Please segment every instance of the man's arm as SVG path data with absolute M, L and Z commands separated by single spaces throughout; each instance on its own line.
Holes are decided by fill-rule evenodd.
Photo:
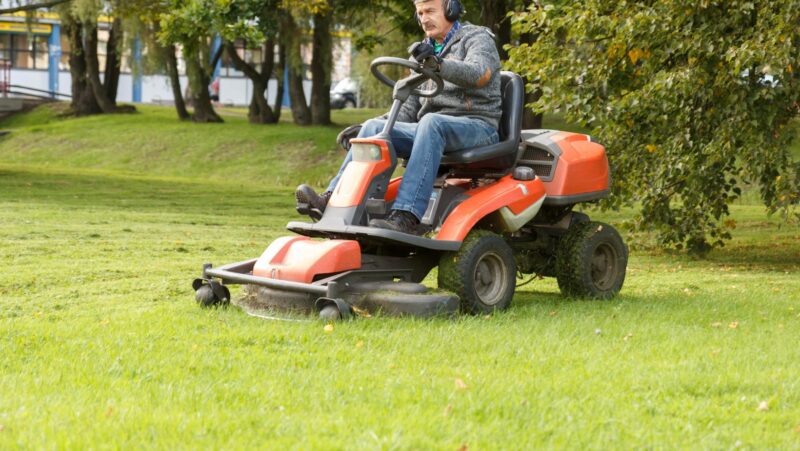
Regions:
M 490 82 L 493 74 L 500 70 L 501 66 L 498 53 L 496 49 L 494 40 L 488 32 L 482 30 L 476 36 L 468 38 L 466 54 L 466 58 L 462 61 L 447 59 L 442 60 L 440 64 L 440 73 L 442 78 L 461 87 L 468 88 L 481 88 Z

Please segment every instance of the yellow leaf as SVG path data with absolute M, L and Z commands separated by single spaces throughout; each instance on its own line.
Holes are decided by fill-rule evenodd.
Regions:
M 764 411 L 768 411 L 769 409 L 768 402 L 766 401 L 761 401 L 758 406 L 757 411 L 763 412 Z
M 455 381 L 455 385 L 457 389 L 462 390 L 466 390 L 468 387 L 465 382 L 461 379 L 460 378 L 456 378 Z
M 738 328 L 739 323 L 737 322 L 732 322 L 727 326 L 731 329 L 735 329 Z
M 645 146 L 645 147 L 648 152 L 651 153 L 655 152 L 657 150 L 657 146 L 656 146 L 653 144 L 649 144 Z
M 361 340 L 356 343 L 356 348 L 359 349 L 363 347 L 364 345 L 364 344 L 363 340 Z
M 633 49 L 628 52 L 628 56 L 634 66 L 636 64 L 638 60 L 640 55 L 640 51 L 637 49 Z
M 717 328 L 721 327 L 722 323 L 720 322 L 715 322 L 711 324 L 711 327 Z
M 334 329 L 334 327 L 332 324 L 328 324 L 324 326 L 324 332 L 328 333 L 332 333 Z
M 452 413 L 453 408 L 452 404 L 448 404 L 445 408 L 443 414 L 443 416 L 447 417 L 448 416 Z

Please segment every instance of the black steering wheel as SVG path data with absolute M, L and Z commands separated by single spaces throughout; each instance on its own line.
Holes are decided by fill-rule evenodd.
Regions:
M 370 68 L 373 75 L 379 80 L 388 86 L 397 89 L 408 89 L 410 94 L 416 95 L 420 97 L 433 97 L 439 94 L 443 88 L 444 84 L 440 75 L 432 69 L 427 67 L 423 64 L 411 60 L 393 57 L 379 57 L 372 61 Z M 385 65 L 398 65 L 410 69 L 415 73 L 408 77 L 397 81 L 393 80 L 381 72 L 379 68 Z M 435 85 L 433 89 L 425 90 L 418 88 L 428 79 L 433 80 Z

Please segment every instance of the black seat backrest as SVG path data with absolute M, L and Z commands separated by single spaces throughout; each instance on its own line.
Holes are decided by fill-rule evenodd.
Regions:
M 470 173 L 485 171 L 497 172 L 495 171 L 507 172 L 512 168 L 516 160 L 520 139 L 520 130 L 523 112 L 524 100 L 524 84 L 520 76 L 512 72 L 503 71 L 499 74 L 501 78 L 502 114 L 498 129 L 500 141 L 495 144 L 445 153 L 442 159 L 441 166 L 454 169 L 458 172 L 466 171 Z

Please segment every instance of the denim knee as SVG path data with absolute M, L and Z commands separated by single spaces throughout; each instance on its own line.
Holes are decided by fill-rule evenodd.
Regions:
M 370 119 L 365 122 L 364 123 L 357 137 L 362 138 L 373 136 L 377 134 L 382 131 L 385 124 L 385 120 L 374 119 Z

